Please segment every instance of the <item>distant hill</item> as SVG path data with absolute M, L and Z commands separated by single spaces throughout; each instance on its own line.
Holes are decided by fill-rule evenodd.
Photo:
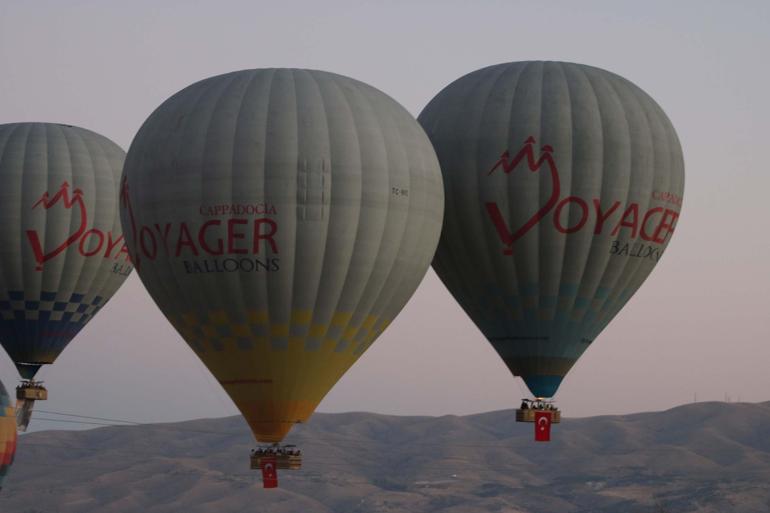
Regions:
M 515 424 L 512 410 L 468 416 L 402 417 L 366 413 L 316 414 L 308 424 L 296 427 L 289 441 L 303 448 L 306 467 L 298 472 L 281 471 L 279 490 L 262 490 L 259 473 L 248 470 L 248 452 L 253 445 L 249 431 L 240 417 L 191 421 L 183 423 L 101 428 L 88 431 L 53 431 L 28 434 L 21 438 L 18 458 L 0 494 L 0 513 L 228 513 L 232 512 L 319 513 L 387 512 L 612 513 L 754 513 L 770 511 L 770 403 L 754 404 L 697 403 L 662 412 L 565 420 L 555 427 L 551 444 L 534 444 L 532 425 Z

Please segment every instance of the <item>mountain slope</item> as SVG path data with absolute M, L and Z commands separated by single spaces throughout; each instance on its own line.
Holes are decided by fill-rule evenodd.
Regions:
M 101 428 L 88 431 L 55 431 L 32 433 L 21 437 L 17 460 L 0 495 L 1 513 L 122 513 L 337 512 L 499 512 L 503 513 L 600 512 L 752 513 L 770 511 L 770 403 L 754 404 L 697 403 L 662 412 L 565 420 L 554 428 L 552 444 L 534 444 L 532 425 L 515 424 L 512 410 L 468 416 L 402 417 L 364 413 L 316 414 L 308 424 L 296 428 L 288 441 L 302 447 L 306 461 L 301 472 L 281 471 L 279 490 L 262 490 L 258 472 L 248 470 L 248 455 L 253 443 L 247 427 L 240 417 L 198 420 L 183 423 Z

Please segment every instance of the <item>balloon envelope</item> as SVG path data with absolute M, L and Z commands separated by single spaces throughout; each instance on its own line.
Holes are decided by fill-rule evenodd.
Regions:
M 419 117 L 438 154 L 444 179 L 446 208 L 443 230 L 433 266 L 440 278 L 495 348 L 514 375 L 522 376 L 535 397 L 552 397 L 566 373 L 646 279 L 668 245 L 680 212 L 684 182 L 683 156 L 675 131 L 663 111 L 645 92 L 620 76 L 590 66 L 556 62 L 516 62 L 488 67 L 468 74 L 449 85 L 429 103 Z
M 279 442 L 294 423 L 306 420 L 330 388 L 384 330 L 411 296 L 429 267 L 438 239 L 442 219 L 443 191 L 435 153 L 420 126 L 406 110 L 385 94 L 363 83 L 331 73 L 310 70 L 266 69 L 235 72 L 203 80 L 172 96 L 149 117 L 132 143 L 125 165 L 122 219 L 133 260 L 150 295 L 235 402 L 260 442 Z
M 0 125 L 0 341 L 24 378 L 32 379 L 41 365 L 52 363 L 71 340 L 108 301 L 132 269 L 124 243 L 119 221 L 118 204 L 119 179 L 125 154 L 117 145 L 101 135 L 78 127 L 47 123 L 17 123 Z
M 0 490 L 2 487 L 3 481 L 9 470 L 14 460 L 16 450 L 17 440 L 16 418 L 14 406 L 1 381 L 0 384 Z

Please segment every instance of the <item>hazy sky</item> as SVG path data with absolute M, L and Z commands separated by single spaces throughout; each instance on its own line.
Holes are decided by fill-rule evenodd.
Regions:
M 675 238 L 651 277 L 572 369 L 556 397 L 567 417 L 660 409 L 697 400 L 770 401 L 770 270 L 770 239 L 769 168 L 763 156 L 770 131 L 770 73 L 766 62 L 770 44 L 770 2 L 649 1 L 637 2 L 393 1 L 213 2 L 0 1 L 0 122 L 47 121 L 78 125 L 99 132 L 127 149 L 140 124 L 166 97 L 202 78 L 238 69 L 265 67 L 304 67 L 333 71 L 367 82 L 394 97 L 416 116 L 437 91 L 463 74 L 499 62 L 539 59 L 574 61 L 608 69 L 633 81 L 660 103 L 678 131 L 686 157 L 685 205 Z M 143 421 L 163 421 L 234 414 L 233 404 L 155 307 L 136 276 L 132 276 L 103 311 L 85 328 L 54 365 L 41 372 L 52 397 L 40 409 Z M 320 411 L 361 410 L 402 414 L 460 414 L 512 407 L 526 392 L 520 380 L 515 380 L 431 270 L 414 297 L 387 331 L 334 388 L 321 405 Z M 0 357 L 0 376 L 7 387 L 16 383 L 16 372 L 4 352 Z M 73 426 L 32 420 L 38 428 Z

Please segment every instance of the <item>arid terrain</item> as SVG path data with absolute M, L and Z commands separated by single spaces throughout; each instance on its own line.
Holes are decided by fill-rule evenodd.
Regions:
M 770 404 L 710 403 L 690 404 L 662 412 L 566 420 L 554 427 L 551 444 L 533 443 L 532 425 L 515 424 L 512 410 L 468 416 L 404 417 L 364 413 L 316 414 L 308 424 L 296 428 L 288 441 L 302 447 L 305 457 L 304 470 L 279 473 L 280 490 L 263 490 L 258 473 L 247 469 L 252 437 L 240 417 L 198 420 L 182 423 L 100 428 L 87 431 L 53 431 L 32 433 L 21 437 L 17 460 L 0 494 L 1 513 L 198 513 L 261 512 L 291 513 L 460 512 L 558 513 L 598 512 L 753 513 L 770 511 Z

